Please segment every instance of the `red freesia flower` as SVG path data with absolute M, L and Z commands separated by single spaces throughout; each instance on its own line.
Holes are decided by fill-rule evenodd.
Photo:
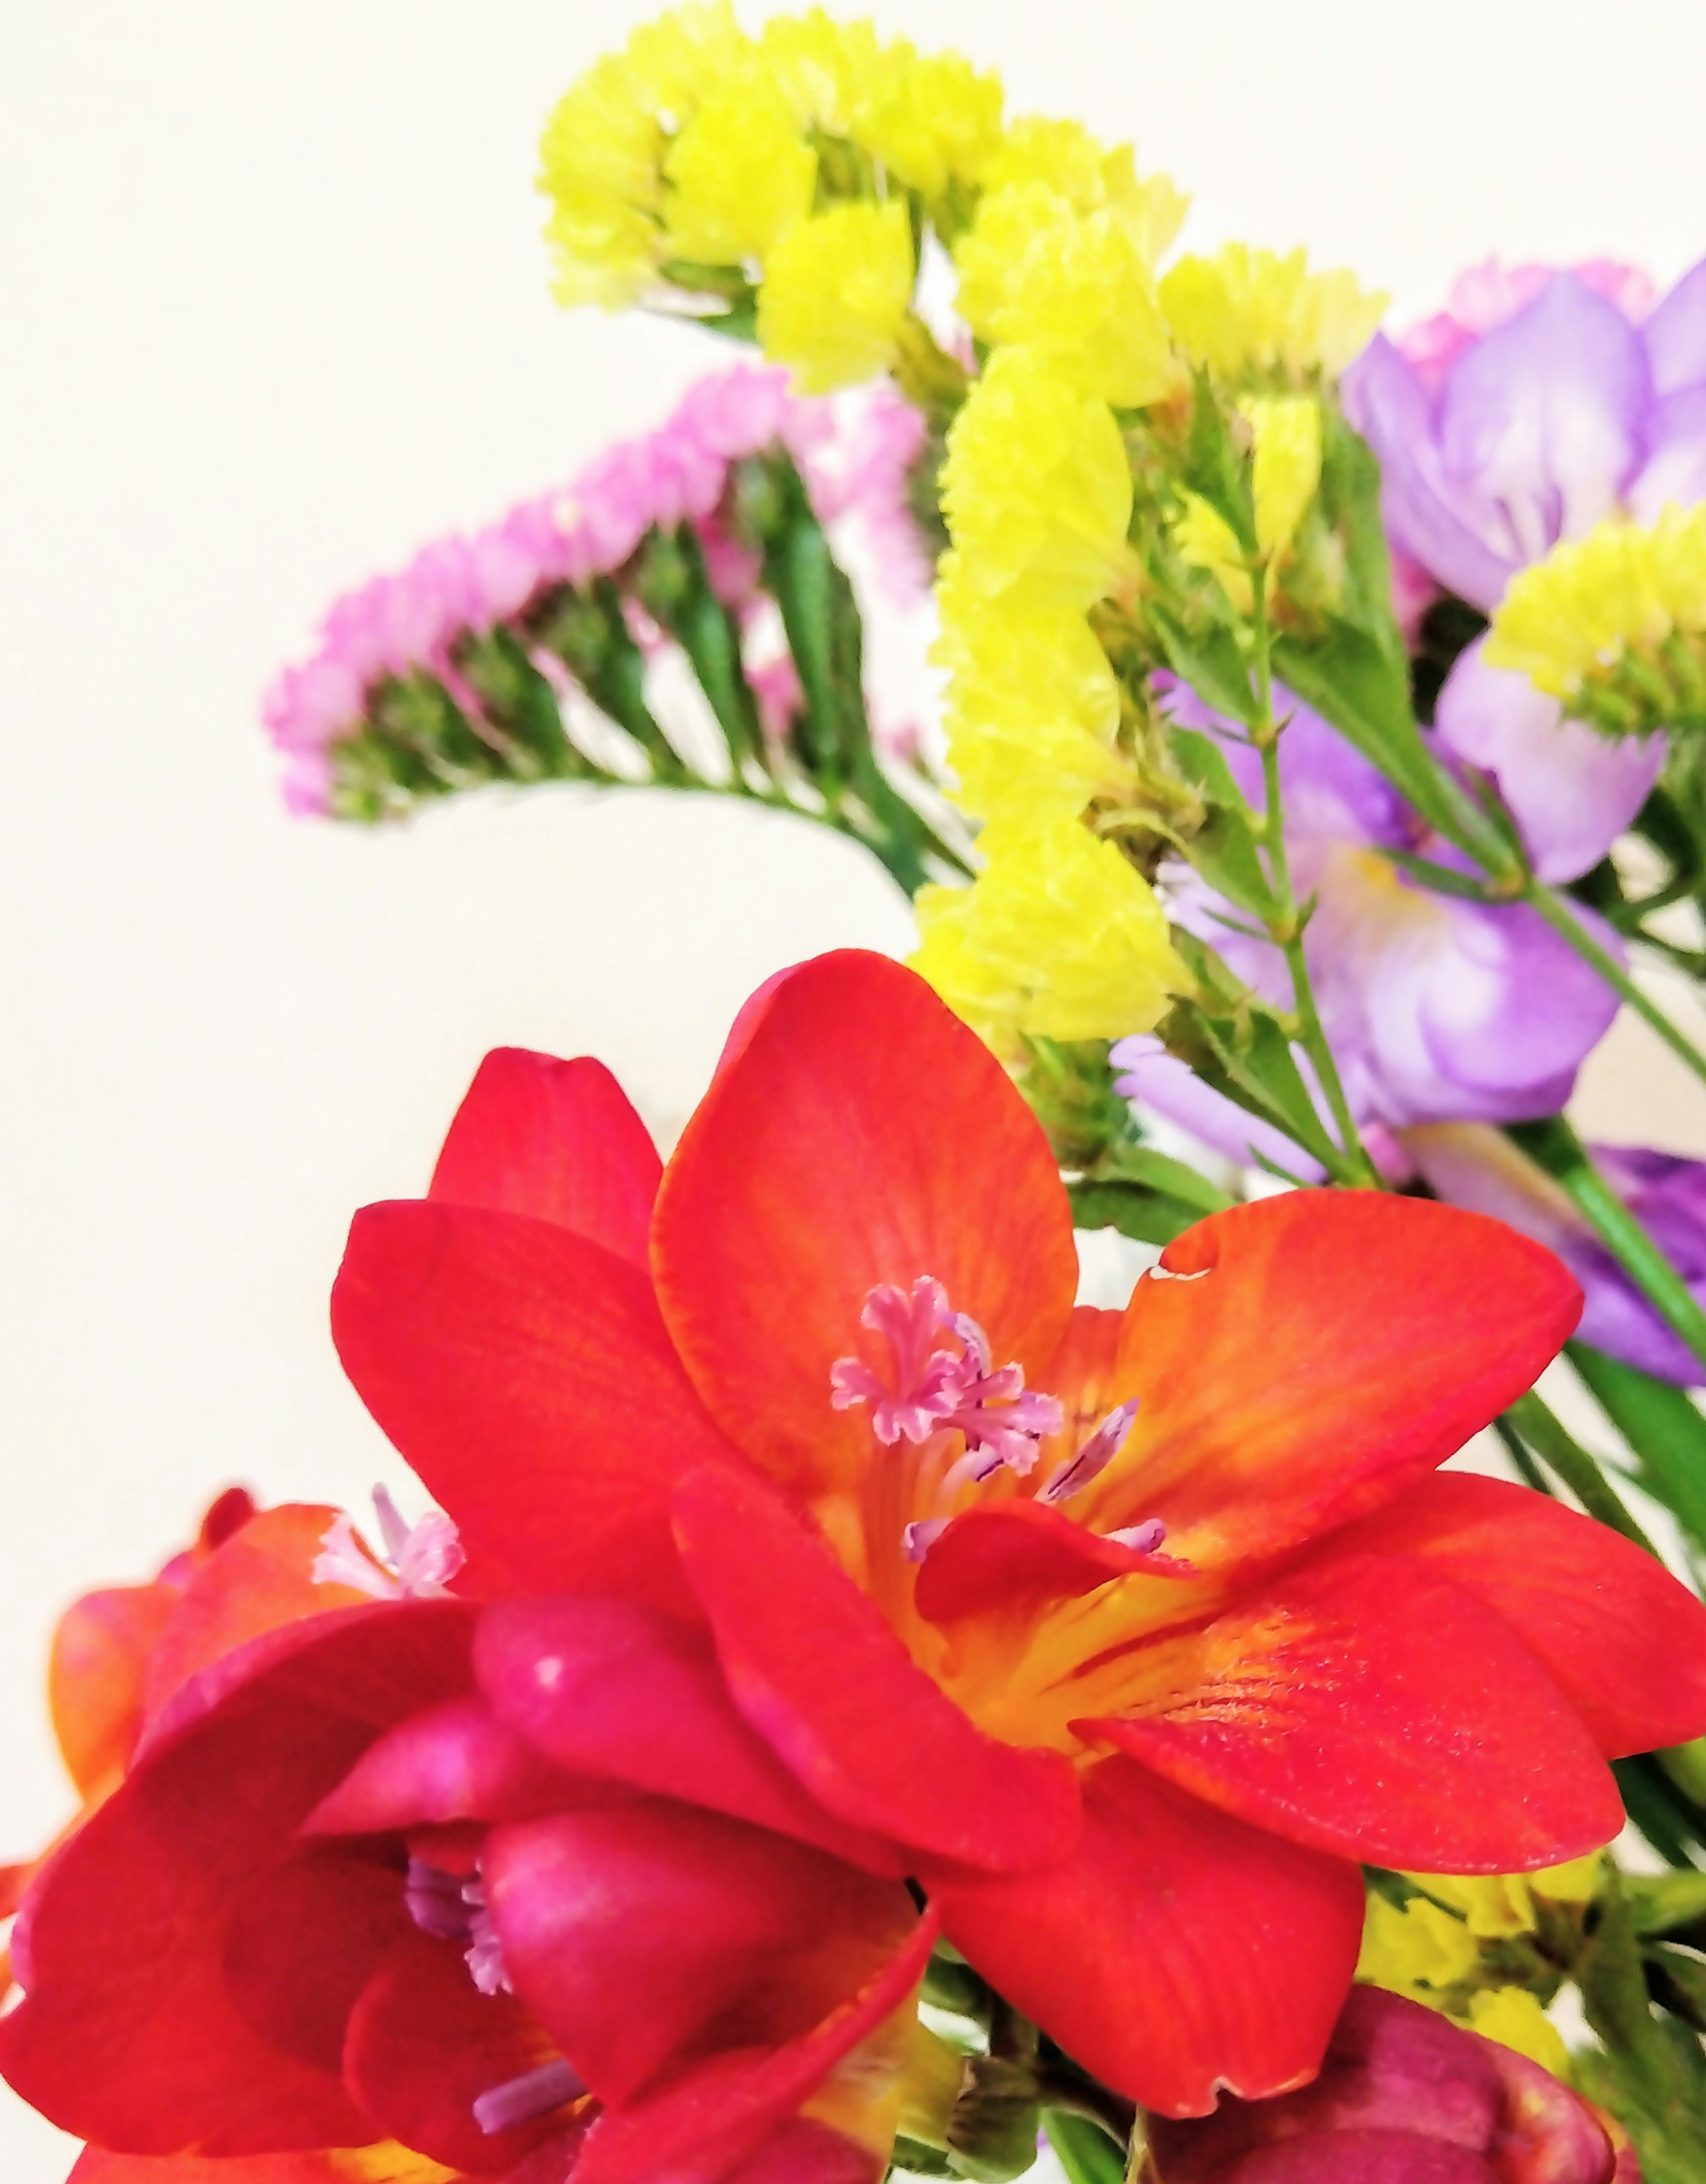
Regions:
M 1608 1840 L 1623 1817 L 1605 1758 L 1677 1741 L 1706 1729 L 1706 1612 L 1647 1556 L 1530 1490 L 1435 1469 L 1536 1376 L 1576 1320 L 1580 1292 L 1552 1256 L 1486 1218 L 1383 1195 L 1302 1191 L 1211 1217 L 1172 1245 L 1123 1314 L 1078 1309 L 1068 1201 L 1037 1124 L 989 1053 L 907 971 L 850 952 L 804 965 L 755 997 L 665 1176 L 633 1112 L 597 1065 L 493 1056 L 455 1122 L 428 1201 L 373 1206 L 358 1217 L 333 1303 L 340 1354 L 369 1407 L 462 1529 L 467 1595 L 593 1595 L 664 1633 L 705 1630 L 740 1717 L 829 1819 L 893 1849 L 968 1958 L 1084 2066 L 1154 2111 L 1202 2114 L 1222 2086 L 1253 2098 L 1303 2083 L 1315 2070 L 1350 1978 L 1363 1914 L 1358 1859 L 1428 1871 L 1510 1871 L 1559 1862 Z M 527 1675 L 489 1685 L 487 1702 L 569 1769 L 623 1742 L 630 1778 L 675 1763 L 667 1701 L 587 1710 L 594 1670 L 562 1697 Z
M 0 2025 L 0 2064 L 12 2085 L 60 2125 L 97 2142 L 77 2172 L 83 2184 L 191 2184 L 210 2157 L 232 2184 L 498 2177 L 538 2184 L 873 2184 L 890 2151 L 934 1914 L 919 1915 L 889 1847 L 844 1826 L 807 1797 L 732 1705 L 702 1634 L 624 1602 L 574 1599 L 475 1607 L 443 1597 L 364 1606 L 272 1632 L 203 1670 L 157 1722 L 125 1782 L 55 1858 L 26 1900 L 17 1948 L 25 1999 Z M 559 1762 L 547 1708 L 538 1742 L 522 1733 L 545 1696 L 587 1685 L 575 1772 Z
M 1335 2029 L 1319 2080 L 1301 2092 L 1258 2104 L 1227 2098 L 1211 2118 L 1155 2124 L 1151 2129 L 1146 2184 L 1639 2184 L 1639 2165 L 1620 2129 L 1535 2063 L 1412 2002 L 1366 1986 L 1353 1989 Z

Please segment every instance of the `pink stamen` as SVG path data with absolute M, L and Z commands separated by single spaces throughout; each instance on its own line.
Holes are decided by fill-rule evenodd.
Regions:
M 1104 1535 L 1107 1539 L 1138 1552 L 1151 1553 L 1160 1548 L 1167 1535 L 1167 1526 L 1161 1518 L 1151 1518 L 1137 1525 L 1112 1531 Z
M 1139 1406 L 1135 1398 L 1120 1404 L 1101 1422 L 1073 1457 L 1051 1477 L 1038 1498 L 1056 1505 L 1090 1485 L 1115 1459 L 1128 1438 Z
M 310 1572 L 314 1582 L 338 1584 L 382 1600 L 448 1597 L 448 1585 L 466 1560 L 455 1524 L 441 1512 L 430 1509 L 412 1528 L 404 1520 L 387 1490 L 382 1484 L 373 1489 L 373 1499 L 385 1553 L 376 1558 L 357 1537 L 348 1514 L 340 1514 L 326 1533 Z
M 944 1518 L 914 1521 L 905 1525 L 902 1535 L 901 1556 L 904 1560 L 917 1563 L 923 1563 L 937 1540 L 947 1529 L 951 1519 Z
M 488 1907 L 482 1880 L 477 1872 L 463 1885 L 462 1897 L 469 1910 L 469 1945 L 464 1956 L 477 1989 L 485 1996 L 513 1992 L 495 1922 Z
M 533 2120 L 558 2107 L 581 2098 L 588 2090 L 584 2081 L 565 2060 L 556 2059 L 499 2085 L 477 2098 L 472 2105 L 475 2120 L 482 2132 L 489 2135 Z

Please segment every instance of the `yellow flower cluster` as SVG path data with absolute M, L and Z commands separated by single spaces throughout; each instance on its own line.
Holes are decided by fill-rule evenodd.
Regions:
M 1446 2012 L 1473 2030 L 1515 2049 L 1562 2077 L 1569 2075 L 1569 2053 L 1533 1992 L 1516 1986 L 1471 1986 L 1481 1975 L 1481 1944 L 1530 1934 L 1539 1922 L 1536 1900 L 1579 1906 L 1592 1897 L 1600 1871 L 1599 1853 L 1530 1875 L 1475 1877 L 1430 1875 L 1408 1875 L 1421 1891 L 1400 1908 L 1377 1893 L 1370 1893 L 1357 1977 Z
M 867 376 L 886 365 L 912 300 L 917 272 L 908 192 L 931 203 L 951 190 L 973 191 L 1002 139 L 1001 84 L 955 55 L 921 56 L 906 39 L 881 42 L 869 22 L 834 23 L 821 11 L 772 21 L 755 39 L 743 32 L 727 0 L 691 0 L 636 31 L 623 51 L 599 60 L 564 97 L 544 136 L 541 187 L 553 203 L 548 230 L 557 254 L 561 300 L 622 308 L 664 282 L 670 265 L 733 270 L 761 283 L 758 333 L 768 354 L 793 366 L 802 387 L 816 392 Z
M 1184 973 L 1168 941 L 1163 914 L 1146 883 L 1112 843 L 1096 839 L 1076 818 L 1056 814 L 1036 819 L 1006 817 L 990 822 L 978 840 L 985 864 L 972 888 L 926 887 L 916 900 L 923 944 L 911 961 L 947 1002 L 1003 1056 L 1017 1058 L 1025 1034 L 1065 1040 L 1110 1038 L 1153 1024 L 1165 1011 L 1168 989 L 1183 982 Z
M 1252 482 L 1257 549 L 1262 562 L 1275 567 L 1283 560 L 1319 483 L 1322 459 L 1321 410 L 1312 395 L 1246 397 L 1239 407 L 1252 434 Z M 1215 575 L 1238 614 L 1247 617 L 1254 609 L 1254 589 L 1243 548 L 1226 519 L 1198 494 L 1185 493 L 1174 528 L 1174 542 L 1182 559 Z
M 1374 333 L 1388 298 L 1363 291 L 1348 270 L 1311 273 L 1301 248 L 1285 256 L 1234 242 L 1211 258 L 1189 255 L 1179 259 L 1158 283 L 1161 305 L 1176 343 L 1190 359 L 1227 382 L 1280 377 L 1296 382 L 1337 373 L 1359 353 Z
M 1613 518 L 1578 540 L 1566 542 L 1513 580 L 1496 612 L 1484 655 L 1489 665 L 1524 672 L 1540 689 L 1569 704 L 1609 681 L 1624 664 L 1642 665 L 1675 637 L 1696 638 L 1706 631 L 1706 504 L 1686 510 L 1668 505 L 1650 527 Z

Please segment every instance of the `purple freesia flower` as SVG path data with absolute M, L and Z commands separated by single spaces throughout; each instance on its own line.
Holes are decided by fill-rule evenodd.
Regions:
M 1450 856 L 1374 768 L 1310 709 L 1280 694 L 1291 716 L 1279 748 L 1288 855 L 1297 893 L 1317 901 L 1304 945 L 1323 1024 L 1359 1126 L 1526 1119 L 1558 1112 L 1569 1095 L 1580 1062 L 1610 1025 L 1616 998 L 1527 905 L 1491 906 L 1423 889 L 1381 853 L 1390 849 L 1421 850 L 1439 861 Z M 1185 863 L 1172 861 L 1159 874 L 1172 917 L 1214 945 L 1246 983 L 1279 1007 L 1291 1006 L 1291 980 L 1280 950 L 1239 927 L 1246 922 Z M 1185 1093 L 1148 1042 L 1122 1041 L 1113 1052 L 1126 1091 L 1226 1150 L 1228 1133 L 1297 1173 L 1308 1167 L 1254 1137 L 1246 1119 L 1206 1128 L 1202 1087 Z M 1215 735 L 1245 795 L 1260 801 L 1260 760 L 1235 724 L 1176 684 L 1166 701 L 1176 722 Z
M 1491 613 L 1516 572 L 1619 511 L 1649 521 L 1665 504 L 1706 498 L 1706 261 L 1702 261 L 1647 315 L 1649 287 L 1632 269 L 1595 262 L 1566 273 L 1534 266 L 1476 269 L 1453 293 L 1453 308 L 1399 343 L 1378 336 L 1343 379 L 1346 411 L 1381 461 L 1383 517 L 1402 581 L 1400 606 L 1413 617 L 1419 582 L 1430 582 Z M 1441 693 L 1436 717 L 1442 748 L 1491 777 L 1519 827 L 1541 878 L 1561 882 L 1590 869 L 1638 811 L 1664 760 L 1663 738 L 1620 744 L 1595 736 L 1519 677 L 1486 668 L 1476 645 L 1457 663 Z
M 1179 2121 L 1151 2118 L 1150 2163 L 1158 2184 L 1625 2184 L 1640 2174 L 1620 2131 L 1617 2144 L 1598 2113 L 1539 2065 L 1417 2003 L 1374 1988 L 1359 1986 L 1346 2001 L 1318 2080 L 1294 2092 L 1256 2103 L 1225 2096 L 1211 2116 Z
M 1499 1132 L 1478 1125 L 1409 1129 L 1402 1134 L 1402 1148 L 1436 1195 L 1462 1206 L 1493 1216 L 1554 1251 L 1582 1284 L 1586 1303 L 1578 1332 L 1581 1340 L 1635 1367 L 1679 1384 L 1696 1385 L 1706 1379 L 1701 1365 L 1619 1267 L 1562 1188 Z M 1596 1145 L 1591 1150 L 1600 1171 L 1657 1241 L 1699 1302 L 1706 1306 L 1706 1163 L 1643 1149 Z

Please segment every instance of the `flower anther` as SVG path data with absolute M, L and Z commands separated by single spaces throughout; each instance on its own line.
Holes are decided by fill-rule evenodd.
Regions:
M 350 1516 L 342 1513 L 326 1533 L 311 1572 L 315 1583 L 337 1583 L 384 1601 L 448 1597 L 448 1585 L 466 1560 L 455 1524 L 440 1511 L 430 1509 L 411 1527 L 403 1518 L 387 1487 L 376 1485 L 372 1497 L 385 1552 L 376 1558 L 356 1537 Z

